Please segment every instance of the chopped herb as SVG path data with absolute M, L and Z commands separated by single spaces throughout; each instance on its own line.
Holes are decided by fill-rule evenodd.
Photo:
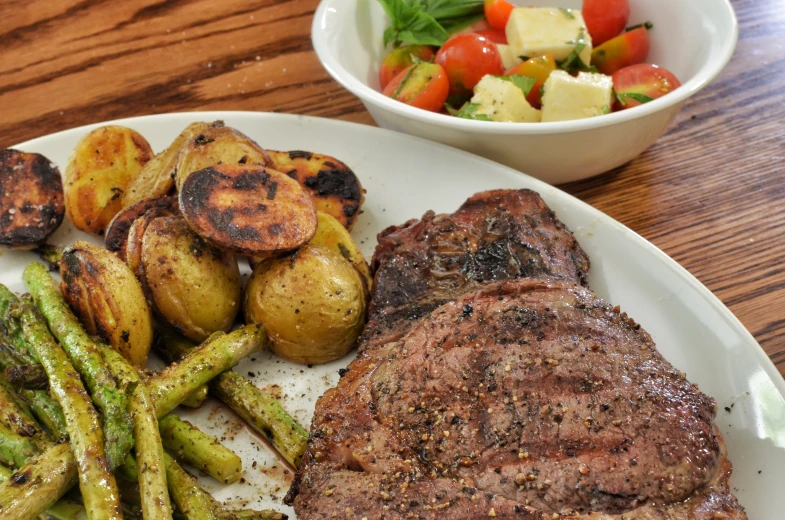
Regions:
M 581 52 L 585 49 L 587 44 L 585 40 L 585 29 L 581 28 L 575 41 L 566 42 L 566 43 L 575 45 L 572 52 L 563 60 L 558 63 L 559 68 L 571 73 L 580 71 L 597 72 L 597 68 L 584 63 L 580 56 Z
M 651 21 L 646 21 L 646 22 L 632 26 L 626 28 L 625 32 L 628 32 L 644 27 L 648 30 L 651 30 L 653 27 L 653 23 L 649 22 Z
M 452 107 L 448 104 L 444 106 L 450 114 L 456 117 L 474 120 L 487 121 L 493 121 L 491 117 L 486 114 L 475 114 L 476 110 L 480 108 L 480 105 L 476 103 L 466 103 L 458 110 Z
M 575 17 L 573 14 L 571 9 L 563 8 L 559 8 L 560 11 L 569 19 L 575 19 Z
M 631 99 L 637 101 L 642 104 L 650 102 L 654 100 L 654 98 L 643 94 L 633 93 L 615 93 L 616 98 L 623 107 L 626 107 L 627 105 L 626 99 Z
M 513 83 L 515 85 L 523 92 L 524 96 L 528 96 L 528 95 L 536 82 L 536 79 L 527 76 L 517 75 L 511 75 L 509 76 L 495 76 L 496 78 Z
M 603 114 L 609 114 L 611 111 L 611 109 L 609 105 L 603 105 L 601 109 Z
M 525 61 L 529 61 L 531 58 L 528 56 L 519 56 L 519 60 L 520 59 L 525 62 Z
M 407 83 L 415 69 L 416 69 L 418 65 L 413 65 L 415 66 L 411 66 L 402 80 L 395 90 L 391 97 L 394 99 L 398 99 L 398 97 L 405 85 Z

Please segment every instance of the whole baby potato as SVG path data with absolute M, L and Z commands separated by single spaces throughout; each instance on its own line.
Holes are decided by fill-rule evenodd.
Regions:
M 65 172 L 65 210 L 75 227 L 85 232 L 102 235 L 113 218 L 122 208 L 122 196 L 153 155 L 150 145 L 140 134 L 129 128 L 113 125 L 98 128 L 85 135 L 76 146 L 69 159 Z
M 228 331 L 233 325 L 241 303 L 241 282 L 238 264 L 234 255 L 211 246 L 189 228 L 181 216 L 167 216 L 155 218 L 147 224 L 141 242 L 139 261 L 136 272 L 142 279 L 142 283 L 155 310 L 168 322 L 184 335 L 195 341 L 202 341 L 216 331 Z
M 368 294 L 365 283 L 357 269 L 338 252 L 321 246 L 306 245 L 291 255 L 281 258 L 267 260 L 257 265 L 247 285 L 245 299 L 246 321 L 263 325 L 267 331 L 275 353 L 294 362 L 312 364 L 323 363 L 340 358 L 354 346 L 365 322 Z
M 112 253 L 91 243 L 79 241 L 64 250 L 60 259 L 61 289 L 68 303 L 89 334 L 101 337 L 136 367 L 144 367 L 153 338 L 153 325 L 151 312 L 140 284 L 125 263 Z

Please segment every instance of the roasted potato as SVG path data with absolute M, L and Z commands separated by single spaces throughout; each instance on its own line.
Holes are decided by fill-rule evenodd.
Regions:
M 368 263 L 351 237 L 347 229 L 342 226 L 340 222 L 331 215 L 317 210 L 318 223 L 317 230 L 314 236 L 310 241 L 309 244 L 320 246 L 339 252 L 344 258 L 352 263 L 360 273 L 365 281 L 368 288 L 370 289 L 372 280 Z
M 89 334 L 100 336 L 132 364 L 138 367 L 144 367 L 153 338 L 152 314 L 139 283 L 132 272 L 116 255 L 94 244 L 79 241 L 64 250 L 60 260 L 61 287 L 66 300 Z
M 65 173 L 65 206 L 68 217 L 78 229 L 101 236 L 112 219 L 122 208 L 122 197 L 134 179 L 153 156 L 152 150 L 146 140 L 132 129 L 120 126 L 104 126 L 96 129 L 87 134 L 78 142 L 69 159 Z
M 306 245 L 291 255 L 263 262 L 255 268 L 246 288 L 244 306 L 246 321 L 263 325 L 269 334 L 274 352 L 291 361 L 310 364 L 323 363 L 342 357 L 355 345 L 365 322 L 368 292 L 359 272 L 337 251 L 320 246 Z
M 272 162 L 272 168 L 285 173 L 300 183 L 309 193 L 313 199 L 318 210 L 333 216 L 347 229 L 351 230 L 359 214 L 364 198 L 364 191 L 357 177 L 349 167 L 340 161 L 332 157 L 304 151 L 294 151 L 284 152 L 269 150 L 267 152 Z
M 155 216 L 170 216 L 180 213 L 176 197 L 158 197 L 160 198 L 144 199 L 120 211 L 113 219 L 107 228 L 104 240 L 105 247 L 118 255 L 121 259 L 126 260 L 126 250 L 129 232 L 133 224 L 144 214 L 151 213 Z
M 180 190 L 184 181 L 193 172 L 221 164 L 225 165 L 240 164 L 268 166 L 270 162 L 270 158 L 258 144 L 240 132 L 232 128 L 223 126 L 211 126 L 198 134 L 191 136 L 181 154 L 177 166 L 176 181 L 177 189 Z
M 234 255 L 214 248 L 193 232 L 180 216 L 155 217 L 146 225 L 143 236 L 137 274 L 142 276 L 141 282 L 153 304 L 153 309 L 182 334 L 195 341 L 202 341 L 215 331 L 228 331 L 233 325 L 241 304 L 241 282 L 238 264 Z
M 63 187 L 60 172 L 54 164 L 42 155 L 10 149 L 0 150 L 0 248 L 27 249 L 44 242 L 54 233 L 61 223 L 65 213 Z
M 265 256 L 276 252 L 293 250 L 307 242 L 313 237 L 317 226 L 316 210 L 313 202 L 305 191 L 298 183 L 282 173 L 262 167 L 243 164 L 224 164 L 204 169 L 191 173 L 182 185 L 179 194 L 180 209 L 189 225 L 198 234 L 219 248 L 251 256 Z
M 129 185 L 122 198 L 122 207 L 128 207 L 144 199 L 162 197 L 168 195 L 173 190 L 176 169 L 181 153 L 187 145 L 190 138 L 206 131 L 213 126 L 223 126 L 222 122 L 218 121 L 213 123 L 198 122 L 190 124 L 173 142 L 167 149 L 154 156 L 144 167 Z

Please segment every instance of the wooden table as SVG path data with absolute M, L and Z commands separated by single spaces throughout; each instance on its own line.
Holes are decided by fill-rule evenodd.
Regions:
M 374 124 L 358 100 L 330 79 L 315 57 L 310 40 L 310 25 L 318 0 L 26 0 L 0 0 L 0 148 L 74 126 L 129 116 L 176 111 L 215 110 L 275 111 L 308 114 Z M 632 228 L 673 257 L 713 291 L 741 320 L 785 374 L 785 157 L 785 3 L 781 0 L 733 0 L 742 27 L 738 51 L 723 75 L 687 104 L 665 137 L 631 164 L 589 181 L 563 186 L 566 190 Z

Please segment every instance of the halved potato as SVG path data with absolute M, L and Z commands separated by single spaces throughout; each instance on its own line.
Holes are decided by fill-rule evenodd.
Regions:
M 91 243 L 79 241 L 64 250 L 60 260 L 61 287 L 65 298 L 89 334 L 101 337 L 135 366 L 140 367 L 145 365 L 153 337 L 152 315 L 141 287 L 131 270 L 114 254 Z
M 128 232 L 125 248 L 125 260 L 130 269 L 140 281 L 149 299 L 152 297 L 148 292 L 144 283 L 144 274 L 142 270 L 141 262 L 143 238 L 150 223 L 157 218 L 172 216 L 168 209 L 154 208 L 144 213 L 133 222 Z
M 198 122 L 190 124 L 172 143 L 168 148 L 153 157 L 141 170 L 128 187 L 122 198 L 122 207 L 128 207 L 144 199 L 162 197 L 170 194 L 174 186 L 174 179 L 177 166 L 181 153 L 187 145 L 190 138 L 208 130 L 212 127 L 223 127 L 223 122 L 217 121 L 213 123 Z
M 151 147 L 143 137 L 132 129 L 120 126 L 104 126 L 91 131 L 78 142 L 69 159 L 65 174 L 65 203 L 66 211 L 74 226 L 81 230 L 101 236 L 112 219 L 122 208 L 122 197 L 134 179 L 153 155 Z
M 161 197 L 157 198 L 144 199 L 120 211 L 113 219 L 107 228 L 104 240 L 105 247 L 109 250 L 117 254 L 121 259 L 125 260 L 128 237 L 130 229 L 134 222 L 147 212 L 155 210 L 154 215 L 159 216 L 175 215 L 179 213 L 178 203 L 176 197 Z
M 241 304 L 241 281 L 238 264 L 234 255 L 211 246 L 193 232 L 180 216 L 154 218 L 147 226 L 143 237 L 138 271 L 142 276 L 142 283 L 153 303 L 153 308 L 171 325 L 193 341 L 202 341 L 217 331 L 228 331 L 233 325 Z
M 211 126 L 211 127 L 190 138 L 183 150 L 177 165 L 176 182 L 178 191 L 187 177 L 193 172 L 221 164 L 229 165 L 234 164 L 240 164 L 269 166 L 270 160 L 265 151 L 255 142 L 240 132 L 232 128 L 223 126 Z
M 47 240 L 61 224 L 65 213 L 63 187 L 61 176 L 58 168 L 42 155 L 10 149 L 0 150 L 0 248 L 30 248 Z
M 368 288 L 370 289 L 372 280 L 368 263 L 351 237 L 347 229 L 342 226 L 340 222 L 331 215 L 317 210 L 318 224 L 315 235 L 309 242 L 309 244 L 324 247 L 340 253 L 343 257 L 354 265 L 360 273 L 365 281 Z
M 313 202 L 306 192 L 298 183 L 282 173 L 262 167 L 243 164 L 225 164 L 211 167 L 191 173 L 182 185 L 179 195 L 180 209 L 190 227 L 199 235 L 220 248 L 251 256 L 266 256 L 274 252 L 294 250 L 309 241 L 313 236 L 317 227 L 316 209 Z
M 292 151 L 286 152 L 266 150 L 272 162 L 271 167 L 288 175 L 299 182 L 311 194 L 318 210 L 333 216 L 345 227 L 351 230 L 357 218 L 364 199 L 364 191 L 360 182 L 352 170 L 342 162 L 332 157 L 304 151 Z

